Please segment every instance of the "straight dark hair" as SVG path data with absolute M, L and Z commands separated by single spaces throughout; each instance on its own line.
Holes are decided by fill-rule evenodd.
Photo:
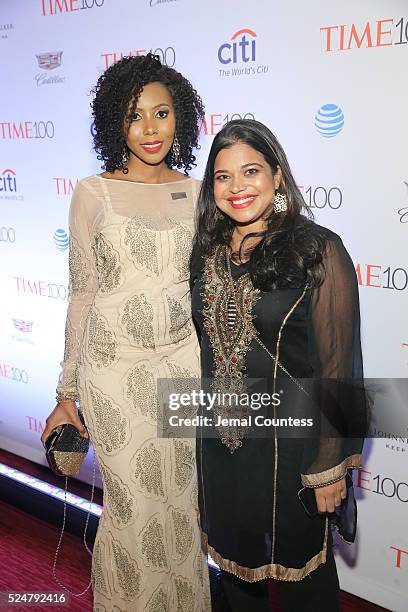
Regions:
M 194 257 L 210 255 L 218 244 L 229 245 L 236 224 L 232 219 L 217 209 L 214 196 L 214 171 L 215 161 L 220 151 L 239 143 L 244 143 L 263 155 L 274 175 L 279 167 L 282 173 L 282 179 L 278 191 L 286 196 L 287 208 L 285 212 L 272 212 L 269 217 L 267 227 L 264 232 L 248 234 L 241 245 L 240 253 L 242 252 L 245 240 L 250 236 L 263 236 L 261 240 L 252 251 L 249 265 L 252 281 L 255 287 L 264 290 L 280 287 L 300 287 L 308 283 L 311 287 L 320 285 L 324 277 L 323 254 L 326 242 L 322 228 L 314 223 L 312 213 L 306 205 L 292 174 L 285 152 L 274 134 L 263 124 L 255 120 L 245 119 L 229 121 L 215 137 L 210 151 L 198 200 L 196 218 L 196 233 L 193 250 Z

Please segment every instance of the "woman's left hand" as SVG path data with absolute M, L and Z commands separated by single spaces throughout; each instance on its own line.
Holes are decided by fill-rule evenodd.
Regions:
M 342 500 L 346 498 L 347 492 L 345 477 L 343 479 L 332 484 L 314 489 L 318 512 L 324 513 L 325 512 L 334 512 L 336 506 L 340 506 Z

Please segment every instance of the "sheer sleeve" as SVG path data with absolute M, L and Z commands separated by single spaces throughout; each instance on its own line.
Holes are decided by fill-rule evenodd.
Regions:
M 310 318 L 310 358 L 314 371 L 314 392 L 317 402 L 319 425 L 319 434 L 305 443 L 301 478 L 304 486 L 311 487 L 319 487 L 341 480 L 350 468 L 362 468 L 361 455 L 367 419 L 367 410 L 363 379 L 363 369 L 360 336 L 360 321 L 358 287 L 354 266 L 339 237 L 328 240 L 324 257 L 325 271 L 325 278 L 321 286 L 313 290 Z
M 92 251 L 93 230 L 96 218 L 95 205 L 96 199 L 94 195 L 81 181 L 74 190 L 69 215 L 69 233 L 70 237 L 69 252 L 69 301 L 67 313 L 65 332 L 65 349 L 60 378 L 57 388 L 57 401 L 65 399 L 78 400 L 77 382 L 77 367 L 83 336 L 84 326 L 89 310 L 98 287 L 98 278 Z

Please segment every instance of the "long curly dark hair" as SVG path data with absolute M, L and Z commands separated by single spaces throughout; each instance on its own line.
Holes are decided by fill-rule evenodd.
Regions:
M 251 236 L 263 236 L 261 240 L 252 251 L 249 266 L 251 278 L 255 287 L 267 291 L 273 288 L 311 286 L 319 286 L 324 278 L 323 256 L 326 244 L 327 233 L 325 229 L 314 223 L 312 213 L 306 205 L 293 176 L 285 152 L 277 139 L 267 127 L 256 120 L 245 119 L 229 121 L 215 137 L 210 151 L 198 200 L 196 224 L 197 230 L 194 242 L 193 255 L 194 259 L 211 254 L 216 246 L 222 244 L 229 245 L 235 225 L 234 220 L 217 210 L 214 195 L 214 167 L 216 158 L 219 152 L 238 143 L 245 143 L 263 155 L 274 176 L 279 166 L 282 172 L 282 179 L 278 191 L 286 196 L 287 204 L 287 212 L 272 212 L 268 219 L 267 229 L 263 232 L 248 234 L 244 240 Z
M 92 91 L 94 98 L 91 104 L 94 120 L 94 148 L 103 164 L 104 169 L 109 172 L 124 168 L 122 158 L 125 145 L 124 120 L 133 114 L 143 87 L 149 83 L 156 82 L 165 86 L 171 95 L 174 105 L 176 120 L 176 133 L 180 146 L 180 152 L 176 160 L 172 147 L 165 158 L 166 165 L 170 168 L 184 169 L 186 175 L 196 164 L 193 149 L 198 147 L 199 124 L 204 114 L 204 110 L 202 100 L 188 80 L 177 71 L 162 64 L 156 55 L 149 53 L 145 56 L 125 57 L 111 66 L 100 76 L 96 85 Z

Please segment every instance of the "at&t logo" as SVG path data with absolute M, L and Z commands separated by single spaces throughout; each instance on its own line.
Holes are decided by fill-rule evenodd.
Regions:
M 344 115 L 342 109 L 334 103 L 322 105 L 315 115 L 315 127 L 322 137 L 327 138 L 332 138 L 338 135 L 342 130 L 344 126 Z
M 54 243 L 58 250 L 62 252 L 66 251 L 69 245 L 69 238 L 67 233 L 65 230 L 58 228 L 54 233 L 53 237 Z
M 270 65 L 253 65 L 257 60 L 257 36 L 256 32 L 248 28 L 243 28 L 233 34 L 230 41 L 223 43 L 218 49 L 218 60 L 224 67 L 219 70 L 219 76 L 223 77 L 228 76 L 253 75 L 268 72 Z

